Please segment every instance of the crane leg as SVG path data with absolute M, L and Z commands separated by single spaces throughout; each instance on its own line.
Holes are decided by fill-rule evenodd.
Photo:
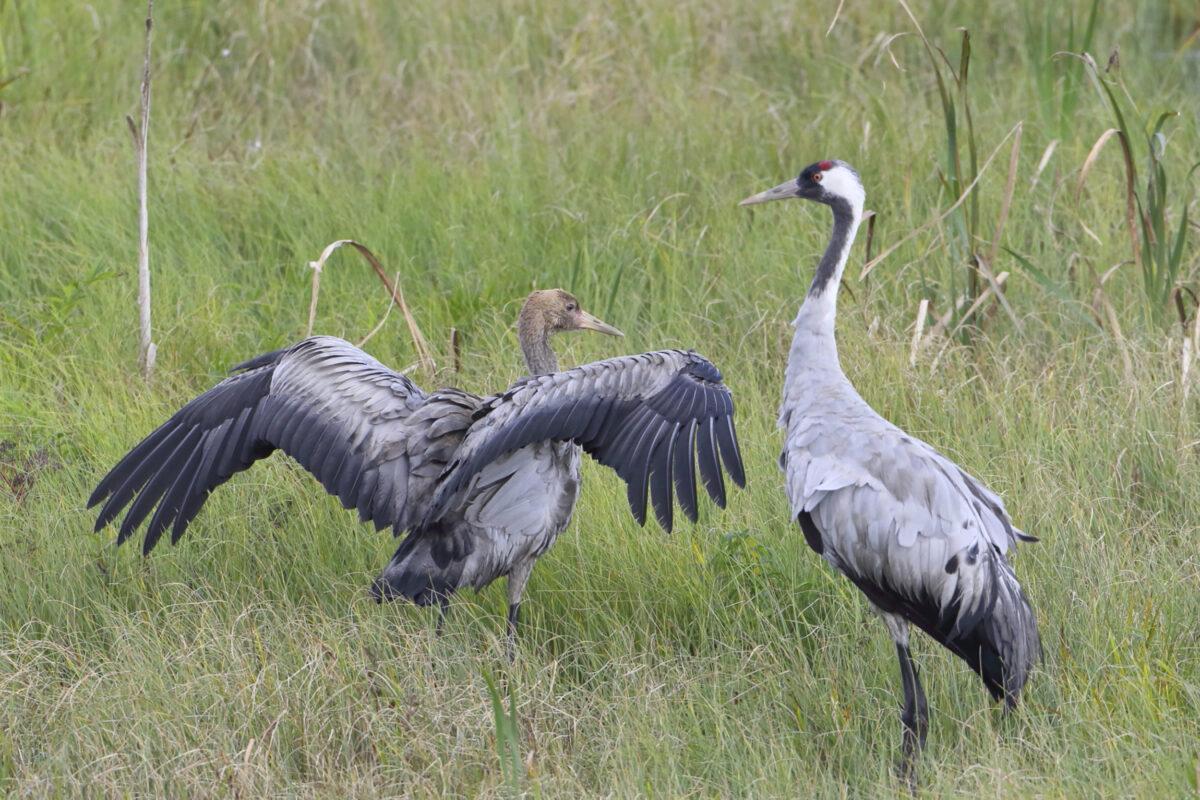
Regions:
M 507 650 L 510 662 L 515 660 L 518 631 L 518 626 L 520 603 L 518 602 L 509 606 L 507 622 Z
M 518 630 L 519 612 L 524 589 L 534 563 L 530 560 L 519 563 L 513 567 L 508 576 L 508 597 L 509 609 L 507 621 L 507 650 L 510 662 L 515 660 Z
M 924 748 L 928 730 L 928 715 L 926 699 L 906 642 L 896 641 L 896 647 L 899 661 L 904 694 L 904 703 L 901 713 L 903 728 L 902 751 L 902 760 L 899 766 L 900 776 L 906 781 L 911 792 L 915 793 L 917 780 L 916 760 Z
M 442 635 L 448 611 L 449 597 L 439 597 L 438 602 L 438 616 L 436 621 L 435 632 L 438 637 Z

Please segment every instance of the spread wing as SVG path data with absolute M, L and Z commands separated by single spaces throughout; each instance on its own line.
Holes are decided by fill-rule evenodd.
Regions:
M 357 508 L 361 519 L 399 532 L 423 516 L 431 488 L 463 436 L 480 401 L 470 394 L 445 389 L 427 397 L 415 384 L 341 339 L 314 336 L 289 348 L 262 355 L 235 368 L 241 371 L 192 400 L 129 452 L 99 483 L 89 500 L 89 508 L 107 499 L 96 521 L 96 531 L 113 521 L 128 504 L 128 510 L 118 533 L 118 543 L 126 540 L 152 512 L 142 549 L 148 553 L 168 528 L 175 543 L 214 488 L 278 448 L 294 458 L 347 508 Z
M 737 486 L 744 486 L 744 473 L 733 421 L 734 403 L 719 371 L 708 360 L 691 351 L 666 350 L 611 359 L 519 381 L 506 392 L 484 400 L 475 415 L 476 420 L 445 472 L 429 512 L 433 518 L 450 505 L 471 477 L 501 455 L 536 442 L 550 440 L 575 441 L 597 461 L 614 469 L 627 484 L 630 509 L 640 525 L 645 523 L 648 495 L 658 522 L 668 531 L 673 527 L 672 489 L 688 519 L 697 519 L 696 465 L 706 491 L 719 506 L 725 506 L 725 490 L 720 461 Z

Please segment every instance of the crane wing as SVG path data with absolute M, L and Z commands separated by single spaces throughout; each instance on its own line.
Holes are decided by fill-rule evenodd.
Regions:
M 169 526 L 176 542 L 214 488 L 279 448 L 294 458 L 348 508 L 358 508 L 361 520 L 402 530 L 424 511 L 412 501 L 429 495 L 416 490 L 422 481 L 431 485 L 460 441 L 480 400 L 462 392 L 442 391 L 427 397 L 415 384 L 341 339 L 314 336 L 286 349 L 266 354 L 233 368 L 240 371 L 189 402 L 137 445 L 102 479 L 89 499 L 89 508 L 106 500 L 94 528 L 100 530 L 129 506 L 117 537 L 124 542 L 154 510 L 145 534 L 142 551 L 149 552 Z
M 830 494 L 849 488 L 867 489 L 879 496 L 880 507 L 863 510 L 862 525 L 880 525 L 885 518 L 892 521 L 897 545 L 910 548 L 920 536 L 928 538 L 938 532 L 957 541 L 967 535 L 964 546 L 980 541 L 1004 554 L 1020 541 L 1037 541 L 1014 526 L 1000 498 L 930 445 L 906 433 L 872 412 L 857 415 L 851 407 L 841 427 L 843 435 L 831 437 L 814 416 L 790 421 L 781 463 L 787 476 L 787 486 L 794 513 L 810 512 Z
M 648 493 L 657 521 L 668 531 L 673 527 L 672 488 L 687 518 L 697 519 L 696 464 L 706 491 L 719 506 L 725 506 L 725 489 L 719 460 L 737 486 L 744 486 L 745 479 L 733 421 L 734 403 L 719 371 L 706 359 L 691 351 L 666 350 L 611 359 L 519 381 L 507 391 L 484 400 L 475 415 L 476 419 L 453 461 L 447 466 L 427 519 L 435 518 L 481 469 L 505 453 L 543 440 L 575 441 L 601 463 L 614 469 L 627 484 L 630 509 L 640 525 L 645 523 Z
M 892 604 L 903 605 L 909 617 L 944 642 L 971 628 L 994 607 L 998 591 L 1008 591 L 1000 573 L 1012 573 L 1003 555 L 1017 542 L 1034 540 L 1014 527 L 999 498 L 930 446 L 877 417 L 873 420 L 859 419 L 839 438 L 809 436 L 805 419 L 790 427 L 782 459 L 791 505 L 811 545 L 866 592 L 885 611 Z M 932 615 L 925 625 L 920 622 L 921 614 Z

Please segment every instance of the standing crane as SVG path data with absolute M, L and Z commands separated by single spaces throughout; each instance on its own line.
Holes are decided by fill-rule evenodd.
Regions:
M 847 257 L 862 217 L 865 192 L 856 170 L 844 162 L 824 160 L 806 167 L 797 178 L 741 201 L 741 206 L 791 198 L 810 199 L 832 208 L 833 234 L 795 321 L 778 422 L 786 433 L 780 462 L 791 507 L 809 546 L 864 592 L 895 642 L 903 688 L 901 777 L 916 787 L 916 759 L 924 747 L 929 726 L 926 699 L 909 651 L 909 623 L 915 624 L 978 672 L 991 695 L 1011 711 L 1041 651 L 1036 618 L 1005 554 L 1019 542 L 1037 540 L 1014 527 L 999 497 L 939 452 L 882 418 L 860 396 L 841 370 L 834 337 L 837 294 Z
M 516 331 L 529 375 L 501 393 L 483 398 L 451 387 L 427 393 L 341 338 L 317 336 L 235 366 L 233 375 L 189 402 L 129 452 L 99 483 L 89 500 L 89 508 L 107 499 L 94 526 L 98 532 L 129 505 L 116 541 L 126 541 L 154 509 L 142 544 L 148 554 L 169 527 L 175 544 L 214 488 L 278 449 L 294 458 L 363 521 L 407 535 L 370 591 L 378 601 L 403 597 L 419 605 L 446 604 L 451 593 L 467 586 L 480 590 L 502 575 L 508 578 L 508 624 L 510 651 L 515 639 L 523 590 L 535 562 L 568 526 L 580 489 L 580 447 L 625 479 L 630 509 L 640 525 L 646 520 L 647 494 L 659 524 L 669 532 L 673 526 L 673 492 L 688 519 L 697 520 L 696 464 L 707 493 L 723 509 L 726 498 L 720 460 L 736 485 L 744 486 L 744 473 L 734 427 L 732 397 L 717 368 L 693 351 L 665 350 L 599 361 L 560 372 L 549 339 L 559 332 L 586 329 L 621 337 L 621 332 L 584 311 L 572 295 L 562 290 L 533 291 L 520 310 Z

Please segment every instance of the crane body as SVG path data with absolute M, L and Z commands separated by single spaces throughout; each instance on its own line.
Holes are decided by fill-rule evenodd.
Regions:
M 799 197 L 829 205 L 834 219 L 833 234 L 795 319 L 778 420 L 785 436 L 780 461 L 793 516 L 811 548 L 861 590 L 883 621 L 896 646 L 904 694 L 901 774 L 912 788 L 916 782 L 915 760 L 924 746 L 928 729 L 927 701 L 911 657 L 908 625 L 915 624 L 977 671 L 991 694 L 1012 709 L 1041 650 L 1036 618 L 1006 556 L 1018 542 L 1035 540 L 1013 526 L 1000 498 L 929 445 L 882 418 L 862 398 L 841 370 L 835 338 L 836 298 L 844 268 L 862 216 L 865 193 L 856 171 L 842 161 L 821 161 L 806 167 L 797 178 L 742 201 L 742 205 Z
M 134 448 L 102 479 L 89 500 L 89 507 L 104 502 L 94 527 L 99 531 L 129 507 L 117 535 L 120 544 L 149 517 L 142 549 L 147 554 L 169 528 L 173 543 L 178 540 L 214 488 L 279 448 L 295 459 L 362 520 L 406 536 L 371 590 L 377 600 L 404 598 L 421 605 L 442 605 L 460 588 L 482 588 L 500 576 L 508 576 L 510 643 L 515 636 L 522 593 L 534 563 L 569 524 L 579 492 L 581 447 L 626 480 L 631 511 L 644 525 L 648 494 L 655 516 L 666 530 L 672 529 L 675 496 L 689 519 L 697 519 L 696 464 L 709 496 L 724 508 L 725 494 L 720 462 L 740 487 L 745 480 L 734 429 L 732 397 L 715 366 L 693 351 L 666 350 L 615 358 L 559 372 L 549 338 L 559 331 L 589 329 L 620 336 L 620 332 L 583 311 L 573 296 L 558 289 L 532 293 L 518 319 L 518 336 L 530 375 L 501 393 L 483 398 L 451 387 L 428 393 L 344 340 L 317 336 L 240 364 L 233 375 L 191 401 Z

